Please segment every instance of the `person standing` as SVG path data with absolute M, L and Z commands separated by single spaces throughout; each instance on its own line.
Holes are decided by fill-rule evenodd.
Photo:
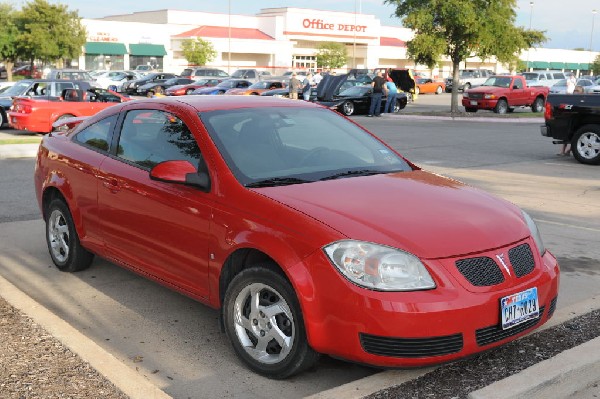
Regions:
M 567 79 L 566 85 L 567 85 L 566 93 L 569 94 L 573 94 L 575 90 L 576 84 L 576 80 L 574 75 L 570 75 Z
M 301 82 L 296 77 L 297 75 L 294 71 L 291 76 L 291 78 L 289 82 L 289 98 L 297 100 L 298 98 L 298 91 L 300 90 L 301 86 Z
M 376 76 L 373 80 L 371 84 L 373 89 L 368 117 L 377 116 L 381 116 L 381 103 L 386 81 L 383 77 L 381 71 L 378 71 Z
M 309 101 L 312 87 L 312 74 L 308 73 L 303 83 L 302 94 L 303 94 L 303 98 L 305 101 Z
M 387 94 L 387 96 L 384 113 L 392 113 L 394 112 L 397 96 L 397 92 L 398 94 L 397 88 L 394 82 L 390 80 L 388 80 L 385 85 Z

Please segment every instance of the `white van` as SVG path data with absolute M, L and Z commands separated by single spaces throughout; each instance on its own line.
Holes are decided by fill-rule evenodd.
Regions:
M 534 71 L 532 72 L 525 72 L 521 74 L 525 79 L 528 86 L 543 86 L 550 87 L 559 81 L 567 78 L 564 72 L 560 71 Z

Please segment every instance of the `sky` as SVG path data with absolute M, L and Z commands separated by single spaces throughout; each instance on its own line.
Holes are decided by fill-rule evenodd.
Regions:
M 396 7 L 385 4 L 383 0 L 248 0 L 167 0 L 152 0 L 134 1 L 112 0 L 93 1 L 87 0 L 47 0 L 52 3 L 61 3 L 67 5 L 70 10 L 77 10 L 82 18 L 97 18 L 112 15 L 169 8 L 170 9 L 227 13 L 230 7 L 232 14 L 255 15 L 261 8 L 284 7 L 293 7 L 335 11 L 358 12 L 375 15 L 386 26 L 402 26 L 398 18 L 392 17 Z M 541 47 L 569 49 L 582 48 L 600 51 L 600 1 L 596 0 L 517 0 L 517 14 L 516 25 L 544 31 L 549 40 Z M 7 0 L 18 8 L 27 2 L 26 0 Z M 593 13 L 594 8 L 598 10 L 598 14 Z

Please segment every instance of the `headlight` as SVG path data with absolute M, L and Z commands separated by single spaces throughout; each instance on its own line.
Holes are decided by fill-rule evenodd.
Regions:
M 323 249 L 330 260 L 344 276 L 357 285 L 371 289 L 385 291 L 410 291 L 430 289 L 435 288 L 435 283 L 426 269 L 419 259 L 413 255 L 398 249 L 362 241 L 344 240 L 327 245 Z
M 463 92 L 462 97 L 465 98 L 469 98 L 469 96 L 467 92 Z
M 534 240 L 541 256 L 544 254 L 546 250 L 542 240 L 541 235 L 539 231 L 535 222 L 525 211 L 521 210 L 522 213 L 527 225 Z
M 497 97 L 493 94 L 485 94 L 484 97 L 486 99 L 494 99 Z

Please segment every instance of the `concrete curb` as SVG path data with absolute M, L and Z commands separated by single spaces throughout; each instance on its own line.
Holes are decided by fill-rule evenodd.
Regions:
M 4 299 L 11 305 L 24 313 L 80 357 L 110 381 L 124 393 L 133 399 L 173 399 L 150 382 L 144 377 L 124 364 L 87 337 L 35 301 L 5 279 L 0 276 L 0 291 Z
M 563 352 L 552 358 L 548 359 L 528 368 L 517 374 L 483 388 L 468 395 L 468 399 L 519 399 L 526 398 L 531 399 L 566 398 L 592 385 L 600 379 L 600 336 L 574 348 Z
M 36 157 L 39 146 L 38 142 L 33 144 L 6 144 L 0 145 L 0 159 L 19 158 L 23 158 Z
M 493 117 L 460 117 L 442 116 L 438 116 L 415 114 L 411 114 L 407 113 L 403 115 L 401 110 L 399 114 L 389 116 L 395 119 L 429 120 L 453 121 L 478 122 L 486 122 L 509 123 L 514 123 L 535 124 L 540 125 L 544 124 L 544 118 L 515 118 Z

